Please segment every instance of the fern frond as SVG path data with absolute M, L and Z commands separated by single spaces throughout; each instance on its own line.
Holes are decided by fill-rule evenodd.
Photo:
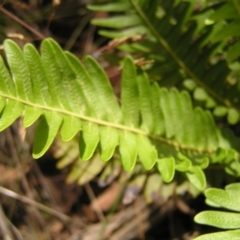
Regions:
M 121 103 L 119 104 L 114 94 L 108 79 L 103 70 L 93 58 L 87 57 L 84 66 L 78 59 L 68 52 L 64 52 L 57 43 L 50 39 L 45 39 L 42 44 L 40 54 L 38 54 L 32 45 L 27 44 L 22 51 L 12 40 L 5 40 L 4 45 L 10 73 L 2 60 L 0 62 L 0 86 L 0 104 L 1 108 L 0 129 L 3 130 L 12 124 L 20 115 L 24 114 L 24 124 L 27 128 L 39 119 L 32 156 L 39 158 L 46 152 L 59 132 L 64 141 L 69 141 L 80 131 L 79 147 L 81 158 L 86 161 L 92 158 L 98 148 L 102 160 L 107 161 L 112 158 L 114 152 L 119 152 L 123 166 L 128 171 L 132 170 L 138 160 L 148 170 L 154 167 L 156 163 L 163 178 L 166 182 L 171 181 L 176 170 L 185 173 L 188 179 L 200 189 L 204 189 L 206 183 L 203 170 L 211 161 L 216 163 L 218 149 L 224 149 L 225 155 L 220 159 L 228 163 L 235 163 L 234 168 L 239 169 L 238 163 L 239 158 L 235 137 L 229 134 L 227 138 L 215 124 L 210 113 L 199 108 L 193 109 L 190 96 L 187 92 L 180 92 L 175 89 L 169 90 L 157 87 L 155 83 L 150 83 L 147 74 L 135 66 L 133 61 L 130 57 L 126 57 L 123 65 L 121 95 Z M 239 175 L 239 170 L 235 173 Z
M 197 100 L 205 101 L 208 108 L 217 108 L 223 106 L 227 109 L 227 119 L 230 124 L 235 124 L 239 121 L 240 111 L 240 102 L 239 100 L 240 90 L 236 80 L 232 84 L 230 80 L 235 78 L 236 73 L 232 75 L 232 70 L 233 66 L 224 58 L 224 52 L 228 49 L 227 42 L 237 36 L 238 20 L 236 16 L 238 16 L 236 5 L 232 2 L 224 1 L 209 7 L 207 4 L 197 11 L 195 9 L 195 1 L 179 1 L 175 0 L 167 1 L 156 1 L 149 3 L 149 1 L 143 1 L 129 0 L 126 8 L 122 12 L 116 8 L 121 1 L 117 1 L 114 3 L 105 3 L 101 5 L 89 5 L 90 9 L 101 11 L 117 12 L 119 17 L 126 16 L 126 17 L 134 15 L 134 20 L 129 18 L 127 26 L 118 22 L 118 31 L 110 30 L 100 30 L 100 34 L 107 37 L 114 38 L 120 38 L 141 35 L 147 36 L 140 42 L 128 42 L 120 46 L 119 49 L 131 52 L 137 55 L 141 55 L 148 59 L 154 59 L 155 63 L 148 71 L 152 78 L 160 82 L 161 85 L 172 86 L 189 78 L 195 82 L 194 95 Z M 103 19 L 94 19 L 93 24 L 110 28 L 117 28 L 108 24 L 116 18 L 116 16 Z M 228 59 L 233 59 L 231 51 L 236 51 L 239 44 L 237 40 L 230 52 L 229 46 Z M 226 17 L 224 13 L 232 20 L 224 25 Z M 208 25 L 203 21 L 207 20 L 212 21 L 212 25 Z M 198 93 L 205 91 L 204 95 Z M 215 58 L 215 62 L 210 61 Z

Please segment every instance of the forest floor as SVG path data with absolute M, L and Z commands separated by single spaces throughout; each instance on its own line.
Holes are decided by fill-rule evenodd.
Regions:
M 49 154 L 41 159 L 36 161 L 32 159 L 29 150 L 24 155 L 21 147 L 22 143 L 20 139 L 16 148 L 16 133 L 11 129 L 1 134 L 2 143 L 4 147 L 0 154 L 3 160 L 0 164 L 0 199 L 1 203 L 0 214 L 0 239 L 14 239 L 18 240 L 22 239 L 31 240 L 35 239 L 52 240 L 115 240 L 119 239 L 152 240 L 156 240 L 160 239 L 167 240 L 189 240 L 201 233 L 210 231 L 211 229 L 194 224 L 193 219 L 194 215 L 205 208 L 204 199 L 202 195 L 194 199 L 188 194 L 182 197 L 176 196 L 168 199 L 158 198 L 154 200 L 151 204 L 148 205 L 141 194 L 134 199 L 131 204 L 123 204 L 120 200 L 121 186 L 116 179 L 110 185 L 104 188 L 99 187 L 96 181 L 97 177 L 91 181 L 82 186 L 75 184 L 67 184 L 65 180 L 67 176 L 67 171 L 63 170 L 58 170 L 55 166 L 56 160 Z M 14 155 L 8 155 L 7 148 Z M 14 149 L 21 152 L 19 155 Z M 23 155 L 25 159 L 18 157 Z M 12 162 L 12 166 L 8 163 Z

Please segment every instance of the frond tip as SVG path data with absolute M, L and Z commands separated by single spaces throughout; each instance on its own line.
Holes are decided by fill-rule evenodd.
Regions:
M 40 55 L 31 44 L 25 45 L 23 52 L 12 40 L 5 40 L 4 47 L 10 71 L 0 57 L 0 127 L 1 131 L 11 125 L 19 116 L 24 115 L 24 126 L 28 127 L 39 120 L 36 132 L 33 156 L 39 158 L 46 152 L 59 132 L 64 141 L 70 141 L 77 133 L 81 132 L 79 143 L 80 155 L 83 160 L 90 160 L 98 148 L 102 161 L 109 161 L 115 152 L 119 153 L 125 170 L 130 171 L 134 166 L 136 161 L 140 161 L 147 170 L 153 168 L 156 162 L 164 180 L 168 182 L 173 179 L 175 171 L 185 172 L 187 177 L 199 189 L 204 189 L 206 183 L 204 174 L 202 170 L 210 163 L 209 158 L 211 154 L 213 162 L 218 158 L 214 154 L 217 149 L 228 149 L 232 147 L 224 141 L 221 133 L 215 124 L 211 115 L 200 108 L 193 109 L 190 97 L 187 92 L 180 92 L 175 89 L 168 90 L 150 82 L 146 73 L 135 67 L 134 62 L 130 57 L 126 57 L 123 64 L 121 92 L 121 104 L 117 101 L 107 75 L 97 62 L 91 56 L 85 57 L 85 66 L 71 53 L 63 51 L 57 43 L 50 39 L 46 39 L 41 43 Z M 230 162 L 236 161 L 239 155 L 229 158 L 226 150 L 225 159 Z

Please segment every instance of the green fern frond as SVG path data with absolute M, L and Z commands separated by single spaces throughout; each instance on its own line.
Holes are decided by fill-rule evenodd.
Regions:
M 80 131 L 79 149 L 82 160 L 90 160 L 98 148 L 102 161 L 110 161 L 115 151 L 119 152 L 123 166 L 128 171 L 132 170 L 139 159 L 147 171 L 157 165 L 163 179 L 167 182 L 171 181 L 176 170 L 185 173 L 187 178 L 200 189 L 204 189 L 206 183 L 203 169 L 216 159 L 218 149 L 224 149 L 225 154 L 222 160 L 229 164 L 234 162 L 234 169 L 239 169 L 238 164 L 239 157 L 235 143 L 234 136 L 228 135 L 229 140 L 225 140 L 226 136 L 216 126 L 210 113 L 199 108 L 193 108 L 189 94 L 185 92 L 180 92 L 176 89 L 168 90 L 159 87 L 154 83 L 150 83 L 145 72 L 136 68 L 133 61 L 130 57 L 125 57 L 122 74 L 121 103 L 117 101 L 105 72 L 93 58 L 89 57 L 85 58 L 85 66 L 75 57 L 71 54 L 62 50 L 57 43 L 50 39 L 45 39 L 42 44 L 39 55 L 31 44 L 27 44 L 22 51 L 13 41 L 7 40 L 3 43 L 10 72 L 9 73 L 2 59 L 0 63 L 1 72 L 0 77 L 0 103 L 1 109 L 0 130 L 4 130 L 23 114 L 24 118 L 23 122 L 25 127 L 29 127 L 39 119 L 33 151 L 33 157 L 38 158 L 46 153 L 59 131 L 64 141 L 69 141 Z M 235 172 L 239 176 L 239 170 Z
M 226 54 L 226 59 L 230 62 L 236 60 L 239 56 L 239 41 L 236 39 L 239 35 L 239 26 L 240 6 L 238 1 L 235 0 L 231 1 L 223 1 L 217 2 L 212 6 L 206 6 L 204 9 L 205 12 L 208 12 L 207 17 L 203 18 L 201 13 L 193 18 L 197 19 L 200 31 L 204 30 L 204 25 L 210 25 L 213 29 L 211 33 L 205 41 L 204 45 L 211 43 L 213 44 L 218 43 L 222 43 L 218 45 L 217 51 L 222 53 L 225 52 Z
M 128 0 L 122 13 L 118 8 L 118 4 L 122 1 L 117 1 L 114 3 L 105 3 L 101 5 L 89 5 L 90 9 L 101 11 L 118 12 L 118 16 L 110 17 L 103 19 L 94 19 L 93 24 L 110 28 L 116 28 L 111 22 L 123 16 L 129 17 L 127 25 L 118 21 L 118 31 L 110 30 L 100 30 L 100 34 L 107 37 L 114 38 L 120 38 L 140 35 L 145 36 L 141 42 L 129 42 L 120 46 L 119 49 L 131 52 L 138 56 L 140 54 L 148 59 L 154 59 L 155 62 L 148 72 L 152 78 L 160 82 L 160 85 L 171 86 L 190 78 L 196 83 L 194 95 L 197 100 L 205 101 L 208 108 L 215 108 L 223 106 L 227 109 L 227 119 L 230 124 L 235 124 L 239 121 L 240 111 L 240 102 L 239 100 L 240 90 L 236 82 L 232 83 L 231 80 L 236 75 L 232 74 L 232 67 L 224 57 L 224 53 L 227 45 L 227 40 L 232 39 L 236 36 L 236 31 L 229 29 L 230 25 L 228 24 L 224 27 L 222 12 L 228 14 L 233 20 L 232 22 L 238 27 L 236 23 L 237 8 L 234 2 L 228 3 L 228 1 L 219 3 L 224 8 L 223 12 L 219 7 L 217 4 L 210 7 L 206 3 L 203 7 L 196 10 L 196 5 L 195 1 L 179 1 L 175 0 L 167 1 L 156 1 L 149 3 L 149 1 L 144 1 Z M 205 22 L 208 18 L 214 22 L 210 25 Z M 206 93 L 199 95 L 199 90 Z M 225 8 L 229 8 L 227 13 Z M 239 45 L 237 40 L 235 45 Z M 134 19 L 130 18 L 134 15 Z

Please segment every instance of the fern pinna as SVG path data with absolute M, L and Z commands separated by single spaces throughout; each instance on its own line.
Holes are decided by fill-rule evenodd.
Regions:
M 174 88 L 168 90 L 150 82 L 147 75 L 143 70 L 136 68 L 133 61 L 130 57 L 126 57 L 123 64 L 121 83 L 121 99 L 118 103 L 105 72 L 92 57 L 86 57 L 83 65 L 75 56 L 68 52 L 63 51 L 56 42 L 50 39 L 42 41 L 40 55 L 31 44 L 26 44 L 22 51 L 12 40 L 7 40 L 3 43 L 10 72 L 1 57 L 0 65 L 0 102 L 1 112 L 0 131 L 4 130 L 14 122 L 19 116 L 24 115 L 23 125 L 27 128 L 39 119 L 32 156 L 39 159 L 48 149 L 59 131 L 63 141 L 69 141 L 80 131 L 79 142 L 80 157 L 85 161 L 90 159 L 95 151 L 99 151 L 100 156 L 103 161 L 109 161 L 116 151 L 120 156 L 122 164 L 125 170 L 129 171 L 133 169 L 137 161 L 141 162 L 145 169 L 149 170 L 156 166 L 165 182 L 169 182 L 173 179 L 175 171 L 182 172 L 198 189 L 203 190 L 206 184 L 205 177 L 202 169 L 206 168 L 211 162 L 225 164 L 228 172 L 239 175 L 239 146 L 235 143 L 239 140 L 231 134 L 221 131 L 215 124 L 211 114 L 199 108 L 193 108 L 189 94 L 185 91 L 181 92 Z
M 194 219 L 196 223 L 208 225 L 224 229 L 229 231 L 223 231 L 212 233 L 205 234 L 193 239 L 198 240 L 206 240 L 211 239 L 215 240 L 222 239 L 239 239 L 240 233 L 240 225 L 239 221 L 240 215 L 240 199 L 239 195 L 240 185 L 239 183 L 233 183 L 226 186 L 225 189 L 210 188 L 205 191 L 205 194 L 207 199 L 206 201 L 210 206 L 220 208 L 225 208 L 224 211 L 217 211 L 213 210 L 209 211 L 204 211 L 196 215 Z M 232 212 L 226 211 L 227 210 L 234 211 Z

